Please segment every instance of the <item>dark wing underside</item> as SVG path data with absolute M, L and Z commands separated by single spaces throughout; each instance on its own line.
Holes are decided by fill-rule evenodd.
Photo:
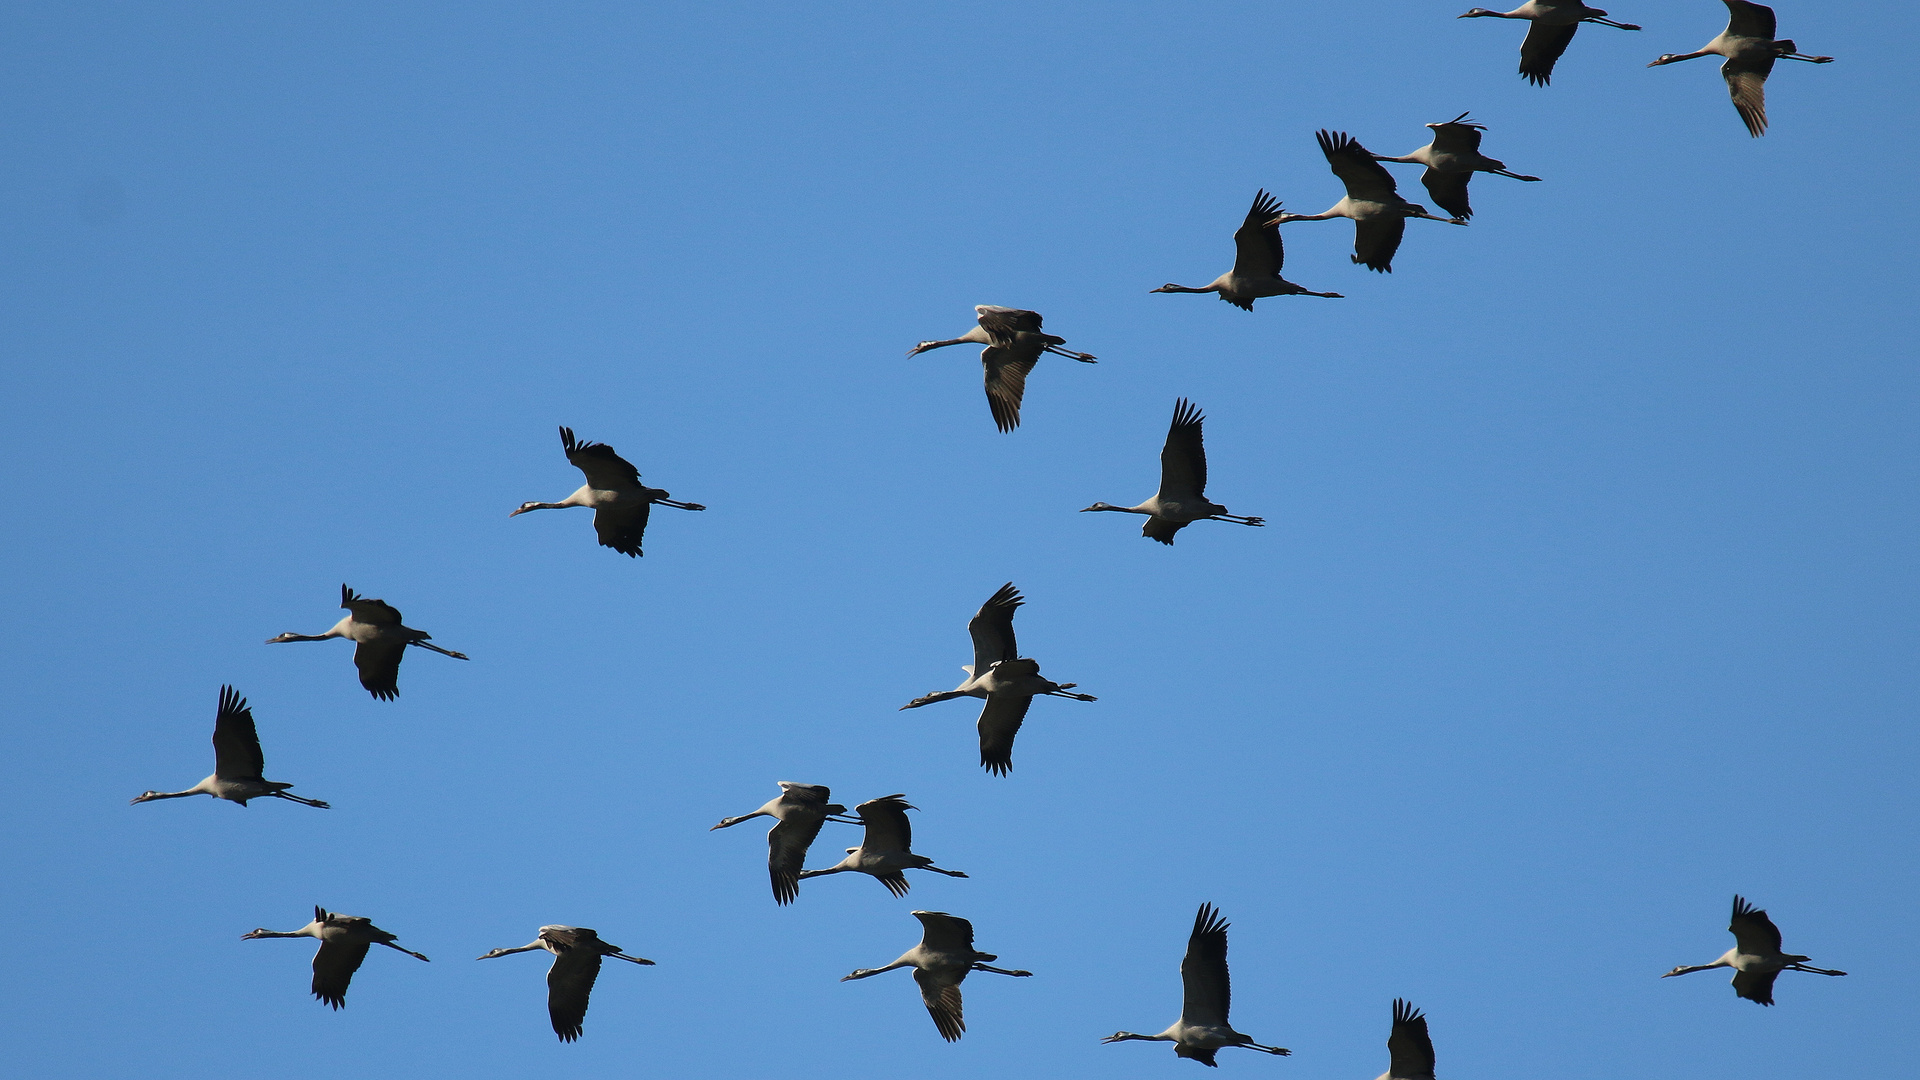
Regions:
M 1391 262 L 1402 241 L 1406 226 L 1406 218 L 1397 214 L 1389 216 L 1376 216 L 1356 223 L 1355 250 L 1351 260 L 1377 272 L 1391 273 Z
M 399 626 L 402 622 L 402 614 L 382 599 L 364 597 L 356 594 L 343 583 L 341 607 L 350 611 L 355 621 L 378 626 Z
M 1246 217 L 1234 236 L 1236 251 L 1234 270 L 1236 275 L 1261 279 L 1279 277 L 1284 262 L 1284 250 L 1279 227 L 1265 224 L 1280 214 L 1281 203 L 1263 189 L 1258 192 Z M 1245 306 L 1250 310 L 1252 305 L 1249 301 Z
M 584 1017 L 588 1009 L 590 994 L 602 966 L 603 958 L 598 952 L 573 947 L 557 956 L 548 974 L 550 1020 L 554 1031 L 562 1042 L 573 1042 L 582 1035 Z
M 981 305 L 976 310 L 978 324 L 995 340 L 1011 339 L 1017 333 L 1042 333 L 1042 316 L 1030 310 Z
M 1195 1048 L 1178 1044 L 1174 1047 L 1177 1057 L 1194 1060 L 1210 1067 L 1217 1067 L 1216 1056 L 1218 1048 Z
M 985 390 L 994 421 L 1001 432 L 1010 432 L 1020 425 L 1020 412 L 1027 376 L 1037 364 L 1038 356 L 1019 356 L 1015 350 L 992 344 L 982 352 Z
M 1173 546 L 1175 534 L 1188 524 L 1187 522 L 1173 521 L 1158 517 L 1149 517 L 1142 527 L 1142 535 L 1169 546 Z
M 1734 936 L 1741 952 L 1751 955 L 1772 955 L 1781 952 L 1782 936 L 1776 925 L 1772 923 L 1766 912 L 1756 908 L 1740 896 L 1735 895 L 1729 929 Z
M 1766 132 L 1768 125 L 1765 103 L 1765 83 L 1774 65 L 1774 58 L 1768 57 L 1758 63 L 1727 61 L 1721 69 L 1733 103 L 1751 136 L 1760 137 Z
M 264 767 L 264 759 L 259 743 L 254 719 L 246 701 L 230 686 L 224 686 L 221 691 L 215 731 L 212 738 L 216 756 L 215 775 L 221 779 L 242 780 L 261 780 Z
M 1229 1018 L 1231 990 L 1227 958 L 1227 924 L 1211 903 L 1204 903 L 1199 909 L 1181 967 L 1184 994 L 1182 1018 L 1189 1025 L 1226 1026 Z
M 768 833 L 769 853 L 768 864 L 773 895 L 777 903 L 783 905 L 790 903 L 797 897 L 799 874 L 803 868 L 807 851 L 824 824 L 824 816 L 810 816 L 777 823 Z
M 608 547 L 631 557 L 643 556 L 642 539 L 650 514 L 651 502 L 641 502 L 627 507 L 595 509 L 594 524 L 600 545 Z
M 353 975 L 362 964 L 371 946 L 365 942 L 345 942 L 323 941 L 313 960 L 313 977 L 311 988 L 313 996 L 336 1010 L 344 1007 L 344 997 Z
M 1176 408 L 1161 455 L 1162 474 L 1159 494 L 1162 499 L 1185 500 L 1204 496 L 1207 479 L 1207 469 L 1203 438 L 1204 416 L 1198 407 L 1182 397 L 1176 404 Z
M 896 794 L 861 803 L 854 809 L 864 825 L 863 847 L 873 851 L 890 851 L 907 852 L 911 850 L 911 824 L 906 812 L 913 806 L 906 803 L 901 795 Z
M 1777 31 L 1776 15 L 1771 8 L 1742 0 L 1723 0 L 1730 11 L 1730 20 L 1727 32 L 1731 35 L 1758 38 L 1772 42 Z
M 1736 972 L 1731 980 L 1737 996 L 1769 1007 L 1774 1004 L 1772 991 L 1778 971 L 1764 972 Z
M 1578 23 L 1552 26 L 1532 21 L 1520 49 L 1521 57 L 1519 73 L 1536 86 L 1548 86 L 1555 65 L 1573 39 L 1578 28 Z
M 404 642 L 381 642 L 357 643 L 354 660 L 362 686 L 376 698 L 382 700 L 392 700 L 398 696 L 397 677 L 406 646 Z
M 1429 168 L 1423 173 L 1422 182 L 1434 203 L 1456 218 L 1465 219 L 1472 217 L 1468 188 L 1473 174 L 1469 172 L 1443 172 Z
M 1012 769 L 1011 753 L 1016 736 L 1032 703 L 1031 695 L 990 694 L 977 723 L 980 743 L 981 765 L 994 775 L 1003 777 Z
M 1404 1000 L 1395 999 L 1393 1025 L 1387 1045 L 1390 1053 L 1390 1077 L 1394 1080 L 1432 1080 L 1435 1064 L 1435 1057 L 1426 1019 L 1420 1011 Z
M 974 652 L 973 672 L 976 677 L 984 674 L 993 663 L 1016 659 L 1018 655 L 1013 619 L 1018 608 L 1024 604 L 1024 599 L 1015 585 L 1010 582 L 1003 586 L 984 603 L 968 625 Z
M 569 461 L 583 472 L 589 486 L 603 490 L 635 489 L 641 486 L 637 468 L 617 454 L 610 446 L 601 443 L 576 441 L 571 428 L 561 427 L 560 431 L 564 450 Z
M 939 1032 L 944 1039 L 951 1042 L 959 1040 L 965 1032 L 961 991 L 958 984 L 947 984 L 927 972 L 915 969 L 914 977 L 920 988 L 924 1003 Z

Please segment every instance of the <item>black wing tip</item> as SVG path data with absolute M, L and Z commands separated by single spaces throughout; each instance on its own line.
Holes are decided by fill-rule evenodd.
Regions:
M 569 426 L 562 425 L 558 428 L 564 451 L 570 453 L 574 451 L 578 445 L 573 430 Z
M 391 688 L 382 688 L 366 687 L 369 693 L 376 699 L 384 701 L 389 701 L 397 699 L 398 693 L 397 687 Z
M 345 1006 L 344 993 L 335 993 L 324 991 L 316 990 L 312 992 L 314 997 L 334 1010 L 340 1010 Z
M 1011 759 L 995 760 L 983 757 L 981 761 L 981 766 L 993 776 L 1004 777 L 1010 773 L 1011 767 Z
M 1404 999 L 1396 998 L 1393 1003 L 1393 1020 L 1397 1024 L 1420 1022 L 1424 1023 L 1424 1012 Z
M 966 1029 L 964 1019 L 944 1015 L 929 1008 L 929 1013 L 943 1039 L 949 1042 L 955 1042 L 961 1039 Z
M 1541 87 L 1550 86 L 1551 72 L 1529 71 L 1522 67 L 1519 72 L 1532 85 Z
M 248 706 L 246 698 L 240 695 L 232 685 L 222 685 L 219 700 L 219 712 L 224 713 L 243 713 L 248 711 Z
M 1755 915 L 1765 915 L 1764 910 L 1757 908 L 1741 895 L 1735 894 L 1733 899 L 1732 918 Z
M 1182 397 L 1177 399 L 1173 420 L 1174 426 L 1198 425 L 1204 422 L 1205 417 L 1200 408 L 1188 399 Z
M 988 604 L 997 607 L 1016 608 L 1023 605 L 1026 601 L 1020 590 L 1013 582 L 1009 581 L 999 588 L 988 600 Z
M 909 894 L 911 886 L 903 876 L 887 878 L 880 878 L 881 883 L 888 889 L 891 894 L 897 898 L 904 898 Z
M 1250 211 L 1250 215 L 1270 215 L 1278 211 L 1281 207 L 1281 201 L 1262 187 L 1257 192 Z
M 352 590 L 347 584 L 343 583 L 341 587 L 341 607 L 345 608 L 350 604 L 363 598 Z
M 1322 129 L 1316 133 L 1316 140 L 1325 155 L 1329 156 L 1342 155 L 1358 155 L 1366 157 L 1368 161 L 1372 161 L 1370 153 L 1347 132 Z
M 1193 933 L 1196 936 L 1219 933 L 1224 934 L 1230 925 L 1222 916 L 1218 908 L 1211 901 L 1202 903 L 1196 916 Z
M 796 901 L 798 892 L 798 875 L 773 870 L 771 877 L 771 884 L 773 897 L 777 905 L 784 906 Z
M 560 1042 L 571 1043 L 579 1039 L 583 1033 L 583 1028 L 580 1024 L 565 1028 L 557 1024 L 553 1027 Z

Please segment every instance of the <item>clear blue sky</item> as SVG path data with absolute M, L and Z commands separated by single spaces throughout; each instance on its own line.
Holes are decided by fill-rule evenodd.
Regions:
M 1711 62 L 1645 70 L 1714 36 L 1726 14 L 1709 0 L 1611 5 L 1645 32 L 1583 29 L 1545 91 L 1514 75 L 1519 24 L 1453 20 L 1465 3 L 1330 5 L 229 3 L 9 5 L 0 18 L 0 447 L 7 484 L 0 908 L 0 1029 L 21 1076 L 177 1078 L 244 1061 L 280 1077 L 753 1077 L 1198 1076 L 1164 1046 L 1097 1044 L 1115 1029 L 1157 1031 L 1178 1015 L 1178 961 L 1195 906 L 1212 899 L 1232 922 L 1237 1027 L 1296 1056 L 1223 1058 L 1223 1069 L 1289 1080 L 1376 1076 L 1395 995 L 1430 1011 L 1443 1078 L 1784 1078 L 1878 1074 L 1909 1057 L 1911 907 L 1916 890 L 1914 226 L 1910 7 L 1782 3 L 1782 33 L 1837 64 L 1782 64 L 1769 86 L 1773 133 L 1749 139 Z M 1148 295 L 1226 270 L 1232 230 L 1258 187 L 1311 214 L 1338 197 L 1311 133 L 1328 126 L 1399 154 L 1463 109 L 1490 125 L 1486 149 L 1544 184 L 1477 179 L 1471 229 L 1415 222 L 1391 277 L 1350 266 L 1345 222 L 1288 226 L 1289 277 L 1348 299 L 1264 299 L 1250 316 L 1209 297 Z M 706 829 L 771 797 L 777 779 L 829 784 L 846 803 L 901 790 L 918 806 L 918 847 L 971 879 L 920 878 L 904 902 L 864 878 L 811 881 L 790 910 L 768 898 L 760 828 Z M 1024 588 L 1023 649 L 1101 701 L 1037 703 L 1005 781 L 978 769 L 970 703 L 894 711 L 958 677 L 968 615 L 1004 580 Z M 976 302 L 1030 307 L 1101 364 L 1042 363 L 1016 435 L 992 430 L 971 349 L 902 356 L 916 340 L 961 334 Z M 611 444 L 703 515 L 660 510 L 639 562 L 596 548 L 585 511 L 506 517 L 575 488 L 556 425 Z M 1206 408 L 1214 497 L 1270 527 L 1193 526 L 1168 550 L 1085 504 L 1146 498 L 1173 400 Z M 966 1041 L 941 1043 L 905 975 L 837 984 L 916 941 L 915 906 L 970 916 L 985 947 L 1036 978 L 970 980 Z M 471 664 L 416 653 L 391 704 L 359 689 L 344 643 L 263 648 L 269 635 L 329 627 L 342 581 L 392 602 Z M 585 925 L 660 966 L 606 971 L 580 1044 L 558 1045 L 544 1018 L 541 958 L 471 961 L 552 921 Z M 253 700 L 272 776 L 336 807 L 125 800 L 204 776 L 216 693 L 228 681 Z M 371 955 L 338 1015 L 307 997 L 307 944 L 239 941 L 250 927 L 297 928 L 313 904 L 370 916 L 435 962 Z M 1734 891 L 1770 909 L 1794 949 L 1851 977 L 1782 976 L 1774 1010 L 1736 1000 L 1720 975 L 1656 976 L 1721 954 Z M 825 833 L 816 864 L 856 833 Z

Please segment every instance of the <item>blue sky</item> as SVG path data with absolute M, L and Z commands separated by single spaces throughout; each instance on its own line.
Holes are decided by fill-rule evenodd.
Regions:
M 1545 91 L 1514 75 L 1519 24 L 1452 19 L 1465 5 L 1381 2 L 1359 27 L 1344 5 L 217 4 L 8 6 L 0 71 L 1 424 L 12 618 L 0 630 L 5 726 L 0 1026 L 22 1076 L 174 1078 L 245 1060 L 280 1075 L 809 1077 L 1191 1075 L 1166 1047 L 1096 1042 L 1174 1020 L 1185 931 L 1203 899 L 1231 919 L 1237 1027 L 1296 1056 L 1223 1058 L 1223 1069 L 1305 1080 L 1377 1076 L 1394 996 L 1430 1012 L 1443 1077 L 1796 1077 L 1882 1071 L 1905 1053 L 1909 976 L 1886 958 L 1915 895 L 1913 267 L 1915 103 L 1899 49 L 1920 27 L 1904 6 L 1782 4 L 1780 32 L 1837 64 L 1782 64 L 1769 85 L 1772 133 L 1748 139 L 1710 61 L 1646 71 L 1655 55 L 1696 49 L 1725 23 L 1708 0 L 1613 5 L 1645 32 L 1583 29 Z M 1391 277 L 1350 266 L 1345 222 L 1288 226 L 1288 277 L 1348 299 L 1263 299 L 1254 313 L 1149 288 L 1211 280 L 1257 187 L 1310 214 L 1339 196 L 1311 135 L 1326 126 L 1399 154 L 1463 109 L 1489 125 L 1486 149 L 1544 184 L 1479 178 L 1470 229 L 1414 221 Z M 830 784 L 843 802 L 907 792 L 920 850 L 972 877 L 920 879 L 906 902 L 849 876 L 810 882 L 789 910 L 767 897 L 760 828 L 706 829 L 771 797 L 775 779 Z M 958 677 L 968 615 L 1004 580 L 1023 587 L 1022 649 L 1101 701 L 1037 703 L 1004 781 L 977 768 L 970 703 L 894 711 Z M 914 341 L 963 333 L 976 302 L 1029 307 L 1101 364 L 1042 363 L 1017 434 L 993 431 L 970 349 L 903 357 Z M 575 488 L 556 425 L 611 444 L 702 515 L 660 510 L 638 562 L 596 547 L 585 512 L 506 516 Z M 1085 504 L 1146 498 L 1175 397 L 1207 409 L 1213 497 L 1269 528 L 1194 525 L 1168 550 Z M 903 974 L 839 985 L 916 941 L 915 906 L 971 917 L 983 948 L 1037 977 L 967 983 L 968 1038 L 942 1044 Z M 471 664 L 414 654 L 392 704 L 359 689 L 344 643 L 262 648 L 273 633 L 325 629 L 341 583 L 389 600 Z M 473 961 L 551 921 L 584 925 L 660 966 L 606 971 L 579 1044 L 558 1045 L 545 1021 L 540 958 Z M 124 800 L 201 778 L 221 684 L 252 698 L 272 776 L 336 808 Z M 307 997 L 307 944 L 239 941 L 255 925 L 294 929 L 314 904 L 372 917 L 435 962 L 372 955 L 337 1015 Z M 1794 949 L 1850 978 L 1783 977 L 1773 1010 L 1736 1000 L 1720 976 L 1656 977 L 1721 954 L 1734 891 L 1770 909 Z M 824 833 L 815 864 L 858 834 Z

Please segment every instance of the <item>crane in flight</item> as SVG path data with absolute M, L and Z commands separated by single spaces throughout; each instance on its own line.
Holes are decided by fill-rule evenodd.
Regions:
M 220 694 L 215 730 L 212 738 L 216 759 L 215 772 L 190 789 L 176 792 L 147 791 L 131 800 L 133 804 L 160 799 L 177 798 L 203 794 L 234 802 L 244 807 L 250 799 L 272 797 L 324 809 L 331 808 L 327 802 L 289 794 L 292 784 L 263 780 L 264 761 L 253 716 L 246 700 L 230 686 L 223 686 Z
M 554 958 L 547 975 L 549 1015 L 553 1030 L 562 1042 L 573 1042 L 581 1036 L 590 995 L 605 958 L 610 957 L 645 966 L 654 966 L 654 961 L 626 954 L 619 948 L 600 939 L 593 929 L 561 925 L 541 926 L 536 940 L 523 947 L 494 949 L 476 959 L 482 960 L 536 950 L 548 951 Z
M 1741 896 L 1735 895 L 1729 931 L 1736 937 L 1736 946 L 1709 964 L 1677 967 L 1665 974 L 1664 978 L 1719 968 L 1732 968 L 1735 973 L 1730 981 L 1738 996 L 1764 1006 L 1774 1005 L 1772 990 L 1779 973 L 1788 970 L 1843 977 L 1847 972 L 1813 967 L 1806 964 L 1812 957 L 1783 953 L 1781 933 L 1764 910 L 1755 908 Z
M 359 596 L 343 583 L 341 606 L 351 613 L 322 634 L 306 635 L 288 632 L 267 640 L 266 644 L 322 641 L 339 638 L 355 641 L 354 660 L 362 686 L 378 700 L 392 700 L 398 696 L 397 676 L 406 648 L 412 645 L 465 661 L 469 656 L 430 644 L 430 634 L 403 626 L 401 613 L 383 600 Z
M 316 905 L 311 923 L 295 931 L 277 932 L 259 928 L 242 935 L 242 939 L 311 937 L 321 941 L 312 963 L 313 975 L 311 990 L 315 998 L 337 1010 L 343 1008 L 345 995 L 352 977 L 361 965 L 373 944 L 378 944 L 406 954 L 424 962 L 428 960 L 426 956 L 395 944 L 397 936 L 374 926 L 368 918 L 330 912 Z

